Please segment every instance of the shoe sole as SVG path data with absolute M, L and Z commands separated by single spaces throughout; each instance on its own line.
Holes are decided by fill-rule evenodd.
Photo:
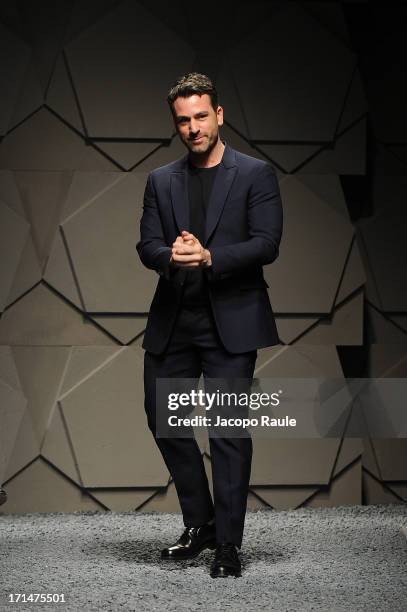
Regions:
M 192 554 L 190 555 L 179 557 L 178 555 L 177 557 L 173 556 L 163 556 L 162 555 L 161 560 L 166 561 L 180 561 L 192 559 L 196 558 L 203 550 L 207 549 L 214 550 L 216 547 L 216 543 L 215 541 L 211 542 L 211 541 L 207 543 L 206 543 Z
M 237 577 L 241 577 L 241 572 L 232 572 L 232 573 L 222 570 L 217 570 L 217 571 L 213 573 L 211 571 L 210 575 L 212 578 L 216 578 L 220 577 L 223 578 L 232 577 L 236 578 Z

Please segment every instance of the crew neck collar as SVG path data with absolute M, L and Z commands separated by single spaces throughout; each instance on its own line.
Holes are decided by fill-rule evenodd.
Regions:
M 195 166 L 192 162 L 191 157 L 192 156 L 188 155 L 188 166 L 190 170 L 198 172 L 202 170 L 203 171 L 209 171 L 219 167 L 222 164 L 226 148 L 226 143 L 222 140 L 222 142 L 225 146 L 224 150 L 223 151 L 222 157 L 219 163 L 213 166 L 207 167 L 201 167 Z
M 222 163 L 222 161 L 221 161 L 217 164 L 213 166 L 207 167 L 200 167 L 193 165 L 190 159 L 188 161 L 188 165 L 189 169 L 193 172 L 199 173 L 201 171 L 206 172 L 204 171 L 209 171 L 217 169 Z

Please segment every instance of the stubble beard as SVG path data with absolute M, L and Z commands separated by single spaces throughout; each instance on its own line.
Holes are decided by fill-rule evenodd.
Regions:
M 212 140 L 209 138 L 207 139 L 207 143 L 204 142 L 197 146 L 193 145 L 192 141 L 188 140 L 186 141 L 187 147 L 192 154 L 197 157 L 201 157 L 208 156 L 212 150 L 215 146 L 218 140 L 218 133 Z M 205 141 L 205 135 L 204 138 Z

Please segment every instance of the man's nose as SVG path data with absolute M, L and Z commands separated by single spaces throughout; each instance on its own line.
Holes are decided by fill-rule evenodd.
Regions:
M 195 134 L 199 132 L 199 128 L 197 124 L 196 124 L 192 121 L 191 120 L 190 127 L 190 134 Z

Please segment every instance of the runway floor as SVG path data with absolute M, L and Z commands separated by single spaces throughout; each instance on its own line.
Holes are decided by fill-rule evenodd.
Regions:
M 160 562 L 159 557 L 161 548 L 175 541 L 184 528 L 180 514 L 127 513 L 95 513 L 0 515 L 0 610 L 76 610 L 171 611 L 275 611 L 358 611 L 405 612 L 407 604 L 407 540 L 402 528 L 407 526 L 407 505 L 345 506 L 337 508 L 304 508 L 288 511 L 263 510 L 247 513 L 244 541 L 240 554 L 243 568 L 242 578 L 211 579 L 208 568 L 214 552 L 206 551 L 194 560 L 177 563 Z M 10 593 L 37 593 L 64 594 L 66 603 L 34 604 L 8 603 Z

